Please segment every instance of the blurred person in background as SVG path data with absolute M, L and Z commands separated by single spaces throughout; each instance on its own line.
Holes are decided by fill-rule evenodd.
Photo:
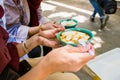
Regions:
M 103 27 L 105 27 L 107 22 L 109 18 L 109 16 L 105 14 L 105 13 L 101 6 L 99 5 L 101 4 L 99 0 L 93 0 L 89 0 L 91 4 L 94 8 L 93 14 L 90 16 L 90 21 L 93 22 L 95 21 L 95 17 L 97 13 L 99 14 L 100 18 L 100 28 L 103 29 L 105 28 Z M 99 4 L 98 2 L 99 1 Z

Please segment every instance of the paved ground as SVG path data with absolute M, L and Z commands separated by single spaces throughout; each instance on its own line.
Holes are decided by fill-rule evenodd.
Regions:
M 120 7 L 115 14 L 111 15 L 109 15 L 110 17 L 106 27 L 105 30 L 99 30 L 99 17 L 96 17 L 96 21 L 93 23 L 92 24 L 89 20 L 89 17 L 91 14 L 93 10 L 93 8 L 89 2 L 89 0 L 44 0 L 43 5 L 42 3 L 43 7 L 42 7 L 44 12 L 42 13 L 46 16 L 52 20 L 53 20 L 59 23 L 60 20 L 62 19 L 71 18 L 71 17 L 79 21 L 79 25 L 76 27 L 80 27 L 88 29 L 92 31 L 94 35 L 94 37 L 92 43 L 93 43 L 95 48 L 96 48 L 96 55 L 100 55 L 101 54 L 117 47 L 120 47 L 120 41 L 119 43 L 120 39 Z M 90 77 L 82 70 L 76 73 L 74 74 L 77 74 L 80 78 L 81 76 L 81 80 L 92 80 L 91 77 Z

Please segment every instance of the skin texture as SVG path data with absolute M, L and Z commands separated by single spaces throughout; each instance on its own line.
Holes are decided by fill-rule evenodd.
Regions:
M 94 53 L 94 49 L 90 43 L 89 42 L 86 46 L 82 46 L 78 45 L 79 46 L 75 47 L 68 45 L 60 47 L 61 46 L 59 42 L 57 41 L 55 35 L 56 37 L 56 32 L 57 34 L 60 30 L 61 31 L 65 29 L 63 27 L 59 27 L 57 28 L 46 30 L 39 30 L 38 33 L 37 33 L 29 38 L 26 42 L 26 46 L 28 51 L 30 51 L 35 47 L 39 45 L 44 45 L 46 46 L 56 48 L 54 49 L 46 55 L 46 56 L 39 60 L 40 59 L 36 59 L 36 63 L 33 64 L 34 67 L 27 73 L 18 79 L 21 80 L 45 80 L 50 74 L 58 72 L 67 72 L 65 71 L 75 72 L 81 69 L 87 62 L 95 57 L 95 55 L 91 55 L 89 54 L 89 50 L 92 50 Z M 26 54 L 23 49 L 22 46 L 22 44 L 18 44 L 17 46 L 19 55 L 21 57 L 25 55 Z
M 34 67 L 27 73 L 18 79 L 21 80 L 44 80 L 51 74 L 57 72 L 67 72 L 65 71 L 75 72 L 81 69 L 87 62 L 95 57 L 95 55 L 91 55 L 89 54 L 89 50 L 92 50 L 95 54 L 94 49 L 90 43 L 89 42 L 86 46 L 82 46 L 78 45 L 79 46 L 75 47 L 68 45 L 60 47 L 61 45 L 55 40 L 56 33 L 65 29 L 61 27 L 58 28 L 57 28 L 46 30 L 42 30 L 44 31 L 39 30 L 39 32 L 27 40 L 26 43 L 27 50 L 31 50 L 38 45 L 43 45 L 55 48 L 44 57 L 43 58 L 39 60 L 40 59 L 36 59 L 36 63 L 33 64 Z M 19 55 L 20 57 L 26 54 L 23 49 L 22 46 L 22 44 L 18 44 L 17 46 Z M 55 47 L 59 47 L 60 48 L 57 48 Z
M 39 32 L 32 36 L 28 39 L 26 41 L 26 46 L 28 51 L 30 51 L 35 47 L 39 45 L 42 45 L 54 48 L 61 46 L 59 42 L 57 41 L 55 35 L 56 37 L 56 32 L 57 34 L 60 30 L 61 31 L 65 29 L 61 27 L 60 28 L 56 28 L 48 30 L 44 30 L 44 31 L 39 30 Z M 20 57 L 24 55 L 25 55 L 25 51 L 24 53 L 22 49 L 22 44 L 18 44 L 17 46 L 19 50 L 17 51 L 21 54 L 19 54 Z
M 48 22 L 43 25 L 36 26 L 32 27 L 29 28 L 28 35 L 29 37 L 34 35 L 34 34 L 38 33 L 41 28 L 42 31 L 47 30 L 58 28 L 62 28 L 65 29 L 65 27 L 61 25 L 57 24 L 54 24 L 56 23 L 49 21 L 51 22 Z
M 78 46 L 79 47 L 75 47 L 68 45 L 58 48 L 57 48 L 53 50 L 49 53 L 43 58 L 42 59 L 35 67 L 26 74 L 20 78 L 18 79 L 21 80 L 44 80 L 51 74 L 57 72 L 67 72 L 65 71 L 75 72 L 81 69 L 87 62 L 95 57 L 95 55 L 90 55 L 87 51 L 90 49 L 94 51 L 94 50 L 91 44 L 86 45 L 90 48 L 88 49 L 84 49 L 85 48 Z M 83 50 L 81 51 L 82 48 Z

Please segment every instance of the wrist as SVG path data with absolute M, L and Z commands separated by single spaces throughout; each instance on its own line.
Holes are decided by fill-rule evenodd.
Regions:
M 37 47 L 39 45 L 43 45 L 44 41 L 43 42 L 43 38 L 40 33 L 40 35 L 39 35 L 38 33 L 34 38 L 33 36 L 34 41 L 33 45 L 34 43 Z
M 40 23 L 39 28 L 41 31 L 45 30 L 44 27 L 45 26 L 41 24 Z
M 29 53 L 30 50 L 29 49 L 27 45 L 26 46 L 26 41 L 22 42 L 22 47 L 25 54 Z
M 36 34 L 40 31 L 40 26 L 33 26 L 35 27 L 30 27 L 28 33 L 29 38 L 30 37 Z
M 44 61 L 43 59 L 38 65 L 38 66 L 40 70 L 44 70 L 43 71 L 46 75 L 50 75 L 50 74 L 54 73 L 52 67 L 49 63 L 45 62 Z M 48 68 L 48 66 L 49 66 L 49 67 Z
M 38 37 L 34 37 L 34 36 L 30 38 L 22 43 L 23 49 L 25 53 L 29 53 L 31 50 L 37 46 L 38 46 L 38 41 L 37 43 Z

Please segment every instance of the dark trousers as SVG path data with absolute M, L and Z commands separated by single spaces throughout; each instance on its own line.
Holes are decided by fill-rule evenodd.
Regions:
M 51 47 L 43 46 L 43 54 L 44 56 L 48 54 L 52 49 Z
M 16 72 L 8 66 L 6 67 L 0 75 L 0 80 L 16 80 L 21 76 L 28 72 L 32 67 L 26 60 L 24 60 L 20 62 L 19 66 L 19 70 L 20 71 Z
M 31 58 L 40 57 L 41 53 L 41 48 L 42 47 L 38 46 L 36 47 L 33 49 L 31 49 L 33 50 L 28 53 L 29 58 Z
M 2 73 L 0 75 L 0 80 L 17 80 L 20 76 L 14 71 L 10 68 L 8 67 L 6 67 Z
M 41 53 L 41 48 L 42 47 L 38 46 L 36 47 L 31 51 L 28 53 L 29 58 L 31 58 L 40 57 Z M 52 50 L 52 48 L 51 47 L 43 46 L 43 54 L 44 56 Z

